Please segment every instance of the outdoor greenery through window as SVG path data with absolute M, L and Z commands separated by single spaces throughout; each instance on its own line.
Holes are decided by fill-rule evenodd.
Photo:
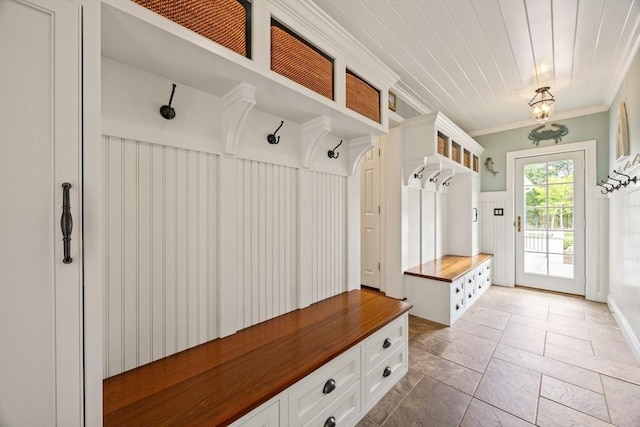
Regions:
M 574 272 L 573 266 L 574 222 L 574 167 L 573 160 L 561 160 L 524 165 L 524 187 L 525 197 L 524 228 L 525 272 L 529 273 L 560 277 L 573 278 Z

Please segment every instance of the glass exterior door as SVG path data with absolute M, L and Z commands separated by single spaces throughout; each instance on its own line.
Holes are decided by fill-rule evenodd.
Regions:
M 516 284 L 526 286 L 568 293 L 584 295 L 584 153 L 580 151 L 516 159 Z

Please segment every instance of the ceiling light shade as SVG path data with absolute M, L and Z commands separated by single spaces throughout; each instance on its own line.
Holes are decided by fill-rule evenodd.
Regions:
M 549 91 L 550 87 L 543 87 L 536 89 L 536 94 L 528 104 L 531 108 L 532 118 L 541 123 L 545 123 L 554 112 L 554 104 L 555 100 L 553 96 Z

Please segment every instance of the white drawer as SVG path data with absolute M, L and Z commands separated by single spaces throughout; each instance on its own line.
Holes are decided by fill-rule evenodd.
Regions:
M 377 365 L 366 375 L 365 382 L 365 402 L 369 403 L 374 399 L 378 398 L 392 387 L 407 370 L 407 344 L 396 349 Z
M 365 340 L 365 357 L 366 363 L 364 372 L 367 373 L 382 360 L 396 349 L 405 345 L 406 338 L 408 334 L 407 327 L 407 316 L 403 315 L 381 329 Z
M 361 392 L 360 381 L 353 385 L 335 401 L 327 407 L 322 409 L 311 421 L 303 425 L 306 427 L 324 427 L 332 424 L 332 420 L 336 426 L 344 426 L 352 424 L 359 415 L 361 410 Z M 301 425 L 292 422 L 291 426 Z
M 465 296 L 464 294 L 460 294 L 456 299 L 452 301 L 451 306 L 451 312 L 452 316 L 456 316 L 462 313 L 465 309 Z
M 264 408 L 258 408 L 260 409 L 257 413 L 249 415 L 249 419 L 239 424 L 239 427 L 266 427 L 279 426 L 282 424 L 280 418 L 280 401 L 277 400 Z
M 464 294 L 464 287 L 465 281 L 463 276 L 462 278 L 455 280 L 451 285 L 451 300 L 455 299 L 459 296 Z
M 292 425 L 298 426 L 303 425 L 315 417 L 343 394 L 350 387 L 360 379 L 360 346 L 355 346 L 298 382 L 291 389 L 289 396 L 289 418 Z

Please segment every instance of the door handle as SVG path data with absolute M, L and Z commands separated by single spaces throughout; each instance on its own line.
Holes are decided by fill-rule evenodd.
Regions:
M 521 216 L 517 216 L 517 232 L 521 232 Z
M 64 254 L 63 263 L 68 264 L 72 262 L 72 259 L 70 255 L 71 241 L 71 235 L 73 227 L 72 215 L 71 214 L 69 190 L 71 188 L 71 184 L 66 182 L 62 184 L 63 192 L 63 201 L 61 221 L 61 229 L 63 237 L 63 248 Z

